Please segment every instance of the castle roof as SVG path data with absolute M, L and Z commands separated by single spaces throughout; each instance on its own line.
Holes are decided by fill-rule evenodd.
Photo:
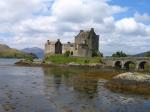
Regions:
M 89 36 L 91 33 L 94 33 L 95 35 L 94 28 L 91 28 L 91 30 L 83 31 L 85 30 L 80 30 L 80 33 L 75 37 L 79 37 L 83 35 Z

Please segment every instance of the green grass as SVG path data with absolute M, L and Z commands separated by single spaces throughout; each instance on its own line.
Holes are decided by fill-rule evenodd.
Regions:
M 51 62 L 57 64 L 65 64 L 73 62 L 79 64 L 92 64 L 101 63 L 101 58 L 99 57 L 87 58 L 89 57 L 66 57 L 62 55 L 51 55 L 53 56 L 49 56 L 44 60 L 47 62 Z
M 145 64 L 144 66 L 145 70 L 150 70 L 150 64 Z

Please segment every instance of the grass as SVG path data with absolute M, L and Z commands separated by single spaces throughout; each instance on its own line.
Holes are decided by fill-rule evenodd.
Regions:
M 47 62 L 51 62 L 57 64 L 67 64 L 73 62 L 79 64 L 92 64 L 101 63 L 101 58 L 99 57 L 87 58 L 89 57 L 67 57 L 63 55 L 54 55 L 46 57 L 45 61 Z

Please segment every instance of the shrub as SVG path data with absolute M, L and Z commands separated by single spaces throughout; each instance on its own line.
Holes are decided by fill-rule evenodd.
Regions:
M 70 55 L 70 51 L 66 51 L 64 54 L 65 57 L 69 57 Z
M 84 59 L 84 63 L 87 64 L 90 62 L 90 61 L 86 59 L 85 61 Z
M 26 56 L 25 59 L 27 61 L 33 62 L 33 57 L 31 56 Z
M 98 54 L 94 49 L 92 52 L 92 57 L 97 57 L 98 55 Z

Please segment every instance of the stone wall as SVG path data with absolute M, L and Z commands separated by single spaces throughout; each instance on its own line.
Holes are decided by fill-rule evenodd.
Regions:
M 73 43 L 68 42 L 67 44 L 63 44 L 62 47 L 62 53 L 64 54 L 66 51 L 75 52 L 75 44 Z

